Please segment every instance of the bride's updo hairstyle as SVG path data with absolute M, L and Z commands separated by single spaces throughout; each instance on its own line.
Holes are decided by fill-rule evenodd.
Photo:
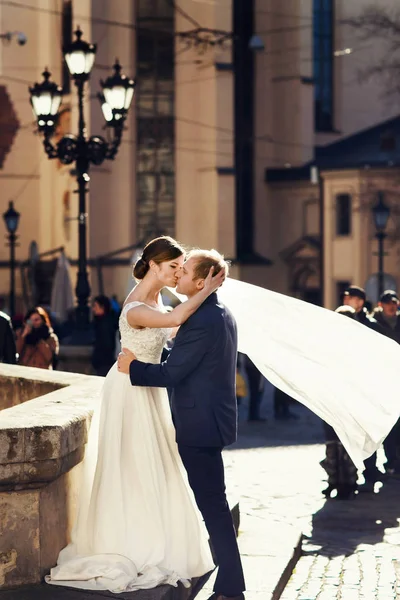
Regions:
M 177 241 L 168 236 L 161 236 L 148 243 L 144 249 L 141 257 L 135 264 L 133 270 L 133 275 L 135 279 L 142 280 L 150 269 L 149 264 L 151 260 L 158 264 L 176 259 L 185 254 L 185 250 L 181 247 Z

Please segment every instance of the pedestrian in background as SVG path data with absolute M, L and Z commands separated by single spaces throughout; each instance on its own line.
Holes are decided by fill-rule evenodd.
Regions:
M 348 287 L 344 294 L 343 305 L 352 307 L 355 311 L 354 319 L 360 323 L 378 332 L 381 332 L 381 328 L 376 319 L 369 314 L 365 306 L 366 300 L 366 294 L 364 289 L 355 285 L 353 285 Z M 365 480 L 365 484 L 358 488 L 361 492 L 374 490 L 375 483 L 383 480 L 383 475 L 376 465 L 376 452 L 364 462 L 365 468 L 363 473 Z
M 274 392 L 274 418 L 277 420 L 286 420 L 297 419 L 300 417 L 290 410 L 290 405 L 293 401 L 293 398 L 283 391 L 275 387 Z
M 326 444 L 326 457 L 320 463 L 328 475 L 328 486 L 322 493 L 329 499 L 335 490 L 336 492 L 336 499 L 349 499 L 353 497 L 357 488 L 357 469 L 338 437 L 334 429 L 324 421 L 324 428 Z M 349 305 L 338 307 L 335 312 L 356 320 L 356 310 Z
M 377 307 L 372 315 L 377 322 L 380 328 L 380 332 L 400 344 L 400 326 L 399 299 L 396 292 L 392 290 L 386 290 L 381 296 Z
M 16 364 L 16 347 L 13 329 L 10 317 L 5 313 L 0 311 L 0 363 Z
M 351 285 L 344 291 L 343 304 L 345 306 L 349 306 L 355 310 L 354 319 L 360 323 L 365 325 L 379 332 L 379 327 L 377 321 L 369 314 L 365 305 L 367 300 L 365 290 L 359 286 Z
M 116 340 L 116 333 L 118 325 L 116 314 L 112 311 L 110 299 L 104 295 L 99 295 L 94 298 L 92 308 L 94 317 L 93 321 L 94 327 L 94 342 L 92 356 L 92 365 L 96 375 L 105 377 L 112 366 L 115 362 Z
M 242 400 L 248 396 L 248 391 L 245 379 L 243 375 L 244 365 L 243 367 L 244 355 L 238 352 L 237 358 L 236 379 L 236 395 L 238 407 L 241 404 Z
M 244 355 L 243 363 L 247 378 L 248 384 L 248 392 L 249 396 L 248 401 L 248 422 L 264 422 L 267 420 L 260 417 L 260 407 L 262 398 L 263 384 L 264 380 L 263 376 L 248 356 Z
M 26 313 L 22 327 L 17 332 L 17 338 L 16 342 L 17 352 L 19 356 L 18 363 L 23 366 L 27 366 L 45 369 L 53 369 L 55 360 L 59 351 L 59 341 L 51 326 L 48 314 L 42 307 L 34 307 Z
M 386 290 L 381 296 L 378 305 L 373 314 L 380 328 L 381 333 L 400 344 L 400 326 L 399 299 L 396 292 L 392 290 Z M 400 475 L 400 418 L 391 431 L 385 439 L 383 445 L 386 457 L 385 470 L 388 475 Z M 371 457 L 366 460 L 370 461 Z
M 121 306 L 116 295 L 115 294 L 111 297 L 110 301 L 111 305 L 111 309 L 115 312 L 118 317 L 120 316 L 121 310 Z

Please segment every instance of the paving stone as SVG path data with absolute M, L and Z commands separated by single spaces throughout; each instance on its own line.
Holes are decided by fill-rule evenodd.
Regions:
M 300 415 L 299 421 L 275 422 L 268 407 L 266 414 L 268 421 L 263 424 L 242 422 L 239 441 L 224 453 L 229 493 L 240 499 L 241 518 L 239 540 L 249 590 L 246 594 L 246 600 L 352 600 L 396 600 L 396 589 L 400 599 L 400 536 L 398 499 L 400 495 L 400 481 L 388 480 L 376 494 L 358 494 L 353 501 L 325 500 L 321 493 L 326 485 L 323 471 L 319 464 L 324 455 L 322 426 L 320 420 L 302 407 L 296 406 L 292 409 Z M 11 592 L 0 592 L 0 600 L 98 600 L 93 594 L 83 592 L 51 589 L 47 586 L 42 595 L 16 595 Z M 173 589 L 162 589 L 137 592 L 132 596 L 107 594 L 97 595 L 99 599 L 105 596 L 127 600 L 189 600 L 181 588 Z M 214 572 L 196 596 L 197 600 L 206 600 L 211 595 L 215 577 Z M 293 558 L 300 531 L 304 532 L 303 553 L 298 562 Z

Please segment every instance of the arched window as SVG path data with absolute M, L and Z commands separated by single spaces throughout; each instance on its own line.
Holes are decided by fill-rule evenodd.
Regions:
M 350 194 L 338 194 L 336 197 L 336 236 L 347 236 L 351 234 L 352 218 L 352 199 Z

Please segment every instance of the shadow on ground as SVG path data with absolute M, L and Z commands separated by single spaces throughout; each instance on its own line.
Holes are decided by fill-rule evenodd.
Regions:
M 378 493 L 358 493 L 353 500 L 339 500 L 333 499 L 326 501 L 322 508 L 313 515 L 311 537 L 305 540 L 304 553 L 316 553 L 331 557 L 351 554 L 363 545 L 376 545 L 384 541 L 394 545 L 398 546 L 400 541 L 400 530 L 399 526 L 400 512 L 400 481 L 395 479 L 388 479 Z
M 239 411 L 239 430 L 238 441 L 227 449 L 232 450 L 252 448 L 324 444 L 323 421 L 308 409 L 294 400 L 290 410 L 297 418 L 286 420 L 276 420 L 273 415 L 272 406 L 267 406 L 263 408 L 262 415 L 266 422 L 248 422 L 243 411 Z

